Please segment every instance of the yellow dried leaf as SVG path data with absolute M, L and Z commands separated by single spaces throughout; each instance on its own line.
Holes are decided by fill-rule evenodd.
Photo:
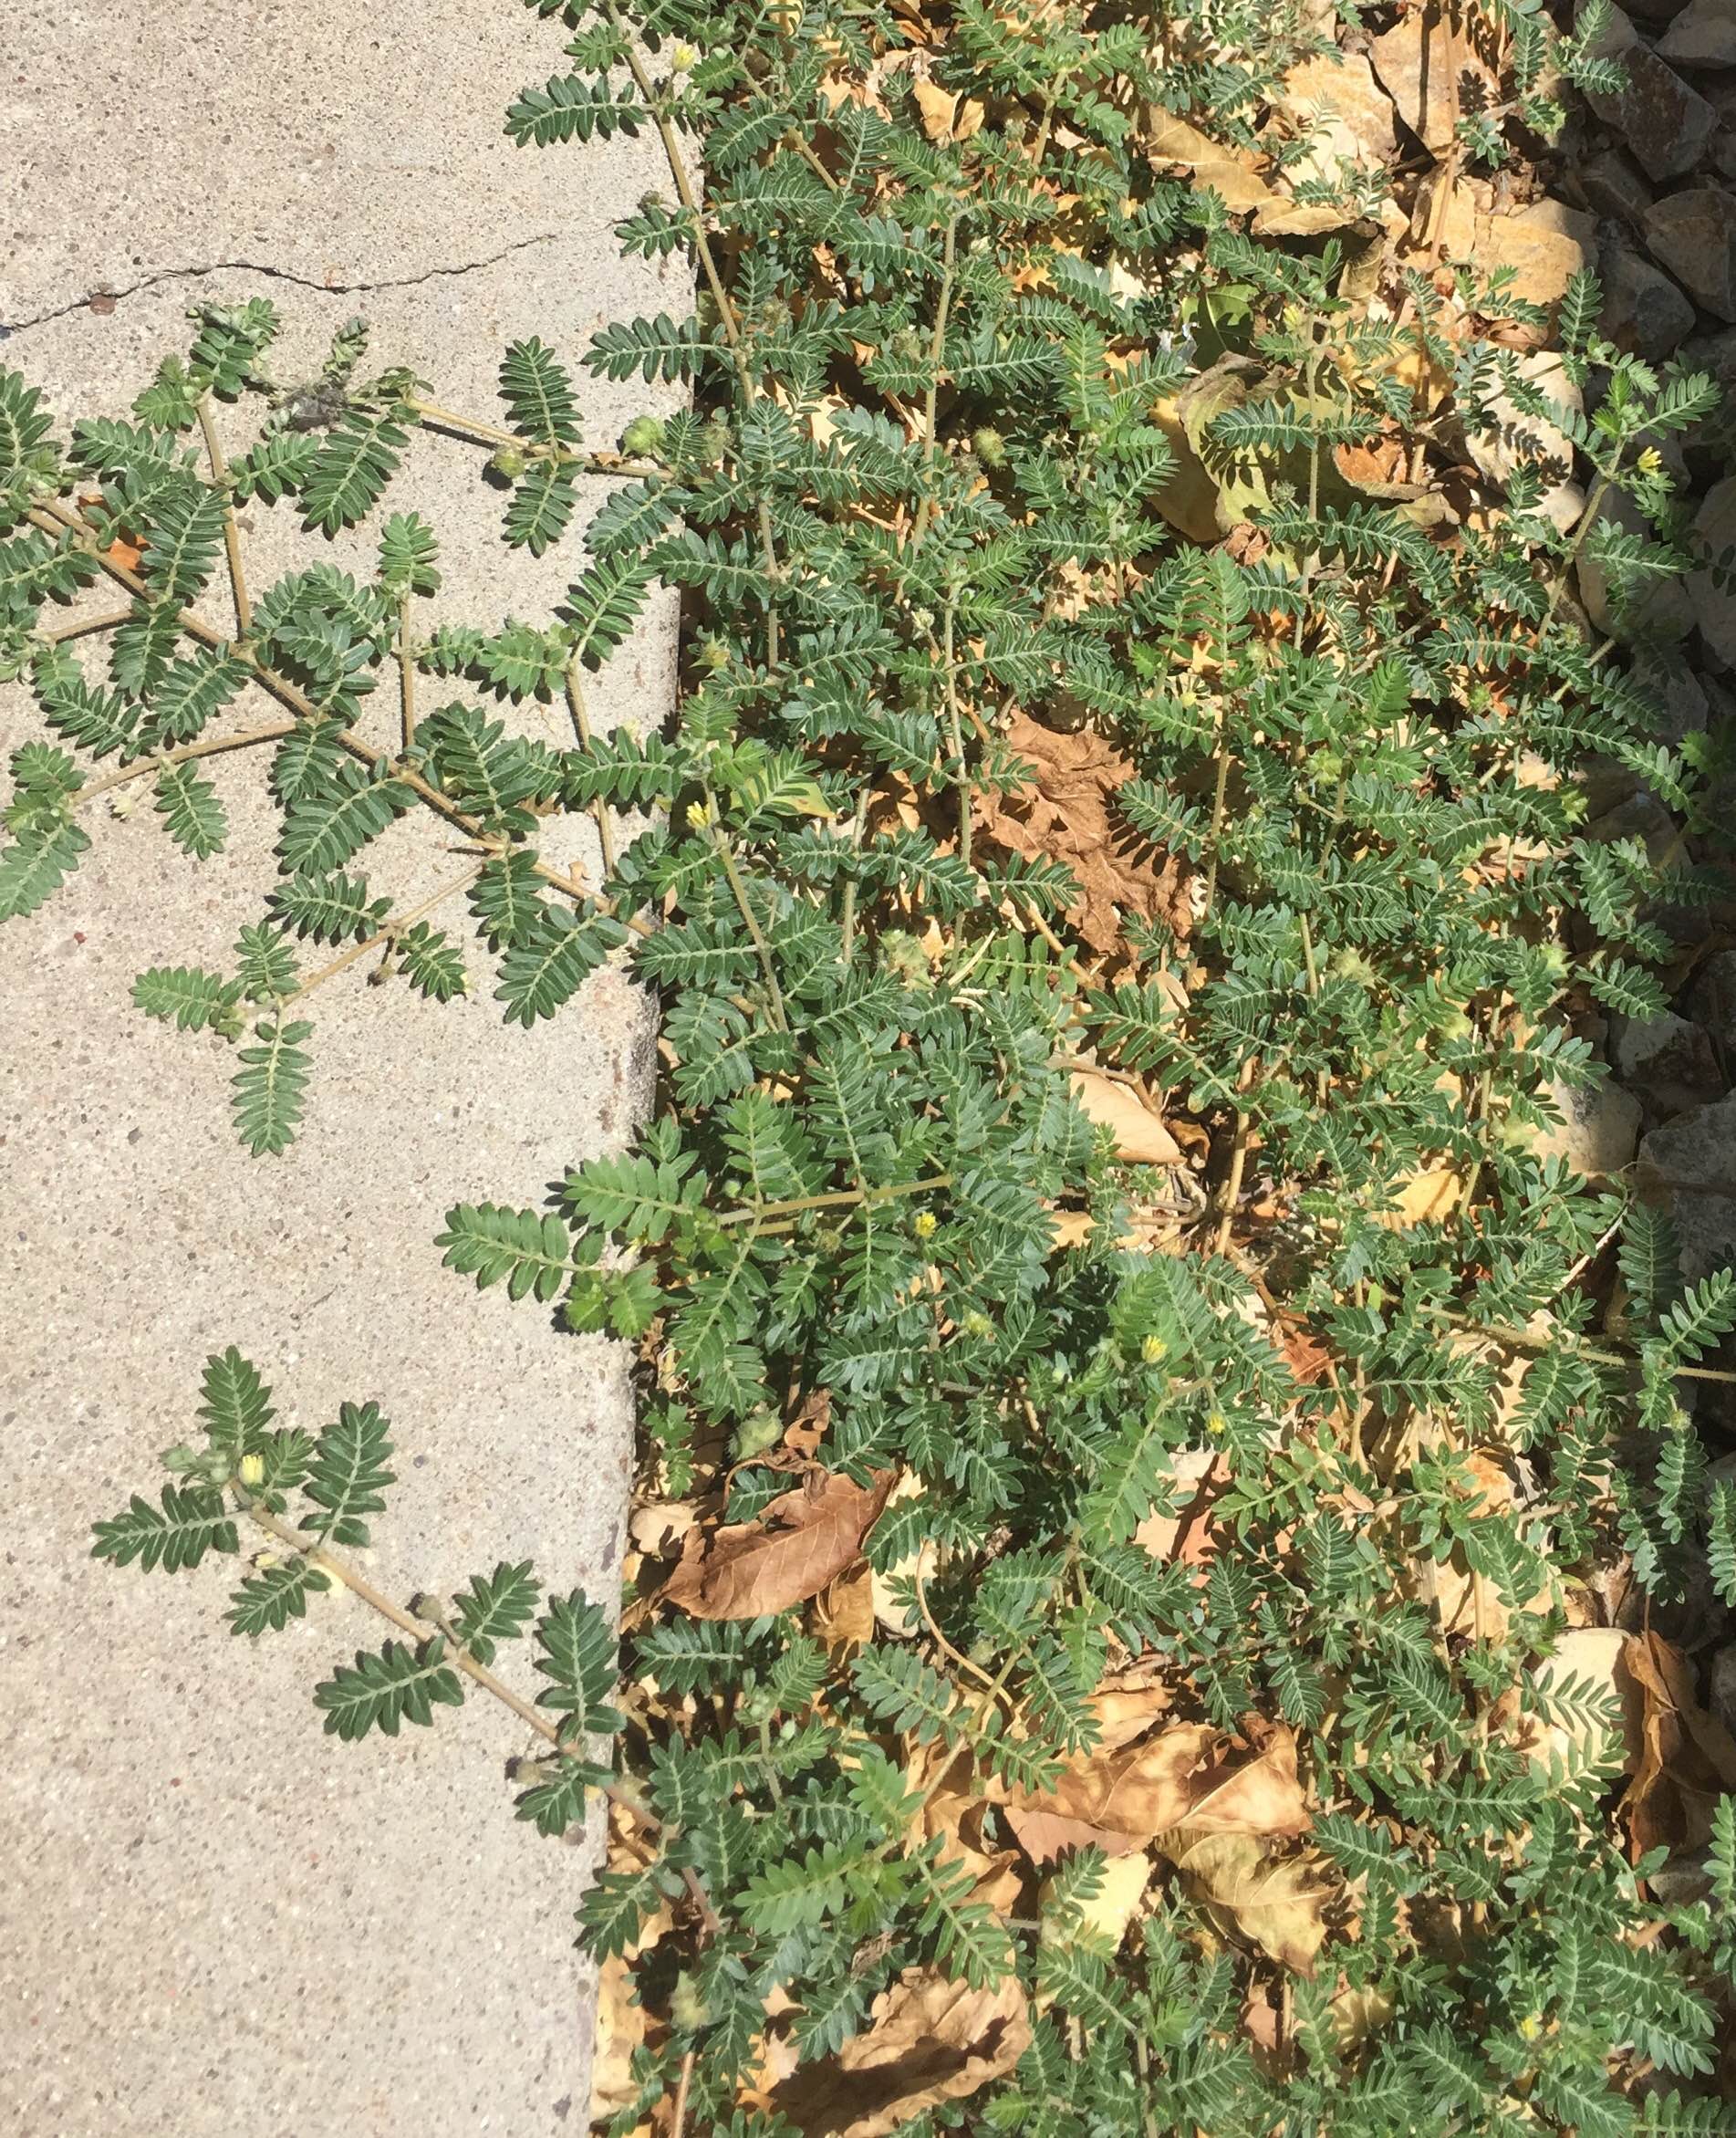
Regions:
M 985 116 L 983 104 L 973 99 L 962 99 L 959 93 L 946 91 L 929 78 L 920 78 L 912 80 L 912 91 L 924 133 L 930 141 L 940 146 L 970 140 L 982 129 Z
M 1117 1156 L 1126 1163 L 1169 1165 L 1180 1162 L 1181 1151 L 1159 1117 L 1133 1086 L 1090 1069 L 1074 1070 L 1071 1083 L 1076 1099 L 1093 1123 L 1109 1128 L 1115 1138 Z
M 1156 1866 L 1145 1853 L 1133 1852 L 1110 1860 L 1103 1868 L 1102 1881 L 1095 1895 L 1076 1904 L 1081 1929 L 1106 1941 L 1111 1948 L 1118 1948 L 1149 1885 Z
M 1376 1219 L 1385 1229 L 1402 1231 L 1426 1222 L 1443 1222 L 1451 1215 L 1463 1187 L 1457 1172 L 1442 1167 L 1428 1169 L 1408 1177 L 1394 1191 L 1390 1199 L 1397 1207 Z
M 1162 1846 L 1181 1872 L 1189 1891 L 1225 1925 L 1256 1945 L 1270 1956 L 1300 1974 L 1308 1974 L 1325 1935 L 1325 1907 L 1329 1893 L 1319 1860 L 1310 1856 L 1269 1858 L 1263 1842 L 1248 1833 L 1171 1835 Z
M 835 1578 L 814 1601 L 811 1625 L 815 1636 L 829 1648 L 853 1653 L 867 1644 L 874 1637 L 875 1617 L 872 1574 L 865 1565 L 852 1573 Z

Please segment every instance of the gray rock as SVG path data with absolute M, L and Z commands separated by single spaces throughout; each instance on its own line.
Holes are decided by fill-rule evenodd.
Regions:
M 1552 1085 L 1549 1095 L 1564 1117 L 1560 1125 L 1533 1132 L 1532 1147 L 1538 1158 L 1561 1157 L 1578 1173 L 1592 1177 L 1616 1175 L 1632 1163 L 1637 1149 L 1642 1115 L 1638 1101 L 1618 1085 L 1606 1081 L 1593 1089 Z
M 1725 1088 L 1708 1033 L 1698 1024 L 1667 1012 L 1658 1017 L 1642 1020 L 1621 1017 L 1616 1023 L 1614 1060 L 1618 1076 L 1654 1113 L 1668 1118 L 1689 1111 L 1716 1099 Z
M 1597 630 L 1626 643 L 1640 640 L 1680 641 L 1693 629 L 1696 610 L 1688 589 L 1680 579 L 1648 576 L 1618 610 L 1613 600 L 1610 573 L 1588 550 L 1582 549 L 1575 568 L 1578 588 L 1586 614 Z M 1636 504 L 1623 492 L 1608 492 L 1596 516 L 1625 532 L 1646 539 L 1653 533 Z
M 1736 67 L 1736 0 L 1690 0 L 1690 4 L 1675 18 L 1655 48 L 1659 57 L 1674 65 L 1712 69 Z
M 1587 161 L 1579 177 L 1586 200 L 1598 213 L 1620 219 L 1637 229 L 1656 196 L 1653 188 L 1628 155 L 1619 148 L 1611 147 Z
M 1736 1735 L 1736 1643 L 1720 1650 L 1713 1659 L 1709 1674 L 1708 1708 L 1714 1719 L 1728 1732 Z
M 1683 1274 L 1691 1283 L 1736 1261 L 1736 1093 L 1719 1102 L 1702 1107 L 1651 1132 L 1640 1145 L 1641 1180 L 1667 1202 L 1681 1243 Z
M 1669 195 L 1655 203 L 1645 214 L 1645 235 L 1653 256 L 1678 278 L 1696 302 L 1720 319 L 1736 322 L 1736 198 L 1721 187 L 1704 185 Z
M 1726 1066 L 1736 1069 L 1736 951 L 1721 951 L 1706 960 L 1700 969 L 1688 994 L 1688 1006 L 1697 1020 L 1707 1031 L 1714 1046 L 1723 1051 Z
M 1617 92 L 1587 96 L 1592 110 L 1618 131 L 1638 164 L 1651 179 L 1661 182 L 1683 177 L 1700 162 L 1718 123 L 1718 114 L 1710 103 L 1641 43 L 1631 21 L 1620 8 L 1612 8 L 1610 26 L 1593 48 L 1598 56 L 1618 57 L 1627 76 L 1626 86 Z
M 1489 481 L 1502 485 L 1521 468 L 1534 470 L 1544 485 L 1537 510 L 1563 533 L 1576 523 L 1585 510 L 1585 494 L 1573 479 L 1575 454 L 1569 440 L 1556 425 L 1523 412 L 1504 391 L 1489 402 L 1484 425 L 1467 432 L 1466 445 L 1471 461 Z M 1559 354 L 1538 350 L 1519 356 L 1514 363 L 1518 375 L 1552 402 L 1577 412 L 1584 411 L 1583 391 L 1566 377 Z
M 1674 648 L 1648 645 L 1636 650 L 1631 677 L 1652 699 L 1654 709 L 1652 735 L 1673 748 L 1679 746 L 1689 734 L 1703 732 L 1709 721 L 1709 699 L 1700 680 Z
M 1607 234 L 1598 262 L 1605 299 L 1599 324 L 1601 333 L 1619 349 L 1655 361 L 1673 352 L 1692 331 L 1698 317 L 1694 307 L 1672 280 L 1646 257 L 1612 234 Z
M 1694 572 L 1687 582 L 1698 628 L 1708 647 L 1726 663 L 1736 664 L 1736 587 L 1731 577 L 1736 570 L 1736 557 L 1727 558 L 1720 574 L 1709 568 Z M 1695 520 L 1695 535 L 1714 559 L 1736 548 L 1736 475 L 1717 484 L 1708 494 Z
M 1736 326 L 1693 337 L 1682 346 L 1680 355 L 1684 365 L 1694 370 L 1705 372 L 1713 378 L 1727 397 L 1736 391 Z

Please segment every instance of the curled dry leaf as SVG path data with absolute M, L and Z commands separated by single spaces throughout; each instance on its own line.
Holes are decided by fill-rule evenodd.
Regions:
M 930 2109 L 967 2097 L 1013 2070 L 1032 2040 L 1024 1989 L 1011 1976 L 997 1989 L 973 1989 L 930 1967 L 910 1969 L 875 2004 L 869 2028 L 845 2043 L 836 2056 L 800 2070 L 774 2096 L 775 2107 L 807 2138 L 885 2138 Z
M 920 1630 L 920 1618 L 913 1606 L 907 1608 L 899 1603 L 896 1585 L 912 1580 L 919 1573 L 926 1583 L 938 1565 L 938 1549 L 932 1540 L 925 1540 L 913 1551 L 906 1554 L 886 1570 L 871 1570 L 870 1592 L 875 1619 L 882 1630 L 898 1638 L 913 1638 Z M 920 1495 L 925 1488 L 920 1476 L 907 1471 L 888 1496 L 888 1505 Z
M 637 2098 L 640 2088 L 631 2070 L 632 2056 L 662 2025 L 635 1993 L 635 1964 L 673 1927 L 673 1914 L 666 1900 L 645 1920 L 637 1940 L 621 1954 L 610 1955 L 598 1969 L 592 2073 L 592 2114 L 598 2120 L 617 2114 Z M 643 1837 L 619 1806 L 611 1808 L 607 1845 L 607 1864 L 611 1871 L 632 1873 L 644 1870 L 650 1859 Z
M 943 1860 L 961 1865 L 975 1881 L 972 1900 L 987 1905 L 1000 1915 L 1013 1912 L 1024 1888 L 1024 1875 L 1017 1850 L 995 1848 L 986 1829 L 992 1807 L 972 1790 L 973 1770 L 968 1758 L 955 1762 L 959 1789 L 941 1789 L 922 1806 L 911 1838 L 916 1844 L 939 1838 Z
M 1074 1070 L 1071 1080 L 1074 1096 L 1094 1124 L 1108 1128 L 1115 1137 L 1117 1156 L 1125 1163 L 1166 1165 L 1179 1163 L 1182 1152 L 1158 1112 L 1135 1086 L 1091 1069 Z
M 1622 1654 L 1629 1636 L 1618 1628 L 1583 1626 L 1561 1634 L 1551 1655 L 1539 1661 L 1530 1674 L 1541 1691 L 1573 1681 L 1615 1696 L 1621 1705 L 1624 1765 L 1632 1772 L 1640 1740 L 1641 1705 L 1637 1685 L 1622 1666 Z M 1596 1752 L 1597 1732 L 1583 1716 L 1548 1726 L 1529 1716 L 1520 1722 L 1522 1749 L 1542 1764 L 1564 1763 L 1576 1753 L 1582 1759 Z
M 1311 1823 L 1297 1770 L 1294 1734 L 1273 1726 L 1263 1748 L 1251 1757 L 1232 1753 L 1223 1734 L 1204 1724 L 1177 1724 L 1109 1753 L 1098 1747 L 1070 1761 L 1054 1789 L 1041 1794 L 1007 1793 L 1004 1816 L 1031 1861 L 1041 1865 L 1072 1846 L 1093 1845 L 1116 1857 L 1154 1841 L 1168 1853 L 1165 1835 L 1182 1826 L 1195 1838 L 1232 1832 L 1274 1838 L 1302 1834 Z
M 810 1622 L 811 1632 L 830 1650 L 850 1655 L 872 1641 L 875 1624 L 872 1571 L 865 1565 L 832 1580 L 815 1599 Z
M 1196 1833 L 1184 1830 L 1165 1839 L 1162 1849 L 1181 1872 L 1188 1891 L 1227 1929 L 1255 1944 L 1273 1959 L 1299 1973 L 1309 1974 L 1326 1932 L 1325 1910 L 1330 1891 L 1316 1856 L 1272 1856 L 1261 1838 L 1248 1833 Z
M 1720 1795 L 1736 1789 L 1736 1738 L 1699 1703 L 1692 1669 L 1681 1652 L 1657 1633 L 1640 1633 L 1627 1638 L 1618 1666 L 1637 1690 L 1640 1709 L 1634 1776 L 1622 1809 L 1636 1858 L 1658 1846 L 1678 1851 L 1703 1847 L 1710 1838 L 1712 1814 Z
M 1169 1457 L 1169 1470 L 1175 1485 L 1173 1514 L 1149 1513 L 1135 1530 L 1133 1540 L 1151 1558 L 1164 1564 L 1180 1556 L 1184 1564 L 1202 1564 L 1211 1555 L 1209 1508 L 1214 1494 L 1210 1486 L 1217 1458 L 1211 1449 L 1178 1449 Z
M 1152 847 L 1120 817 L 1114 798 L 1118 788 L 1135 777 L 1135 767 L 1103 737 L 1086 730 L 1058 732 L 1015 712 L 1005 734 L 1010 750 L 1032 767 L 1035 780 L 1020 789 L 983 798 L 976 833 L 982 841 L 1025 859 L 1058 861 L 1070 870 L 1081 891 L 1066 917 L 1088 946 L 1102 954 L 1124 950 L 1123 913 L 1161 921 L 1183 939 L 1191 926 L 1187 865 Z
M 1403 1231 L 1426 1222 L 1444 1222 L 1452 1215 L 1463 1188 L 1459 1173 L 1444 1167 L 1428 1169 L 1407 1177 L 1394 1188 L 1389 1200 L 1395 1207 L 1377 1216 L 1375 1222 L 1388 1230 Z
M 1095 1894 L 1076 1905 L 1080 1929 L 1117 1950 L 1150 1883 L 1156 1867 L 1149 1856 L 1140 1851 L 1110 1860 L 1103 1868 L 1102 1880 Z
M 1444 1634 L 1460 1634 L 1475 1639 L 1504 1638 L 1513 1615 L 1492 1580 L 1472 1571 L 1460 1546 L 1442 1560 L 1425 1559 L 1409 1570 L 1401 1583 L 1406 1593 L 1429 1599 Z M 1476 1498 L 1469 1503 L 1471 1513 L 1487 1517 L 1498 1512 L 1510 1520 L 1518 1520 L 1519 1503 L 1513 1477 L 1499 1461 L 1481 1452 L 1472 1452 L 1465 1465 L 1476 1487 Z M 1520 1610 L 1544 1616 L 1559 1602 L 1559 1583 L 1552 1571 L 1536 1592 L 1523 1601 Z
M 690 1534 L 690 1549 L 660 1592 L 662 1600 L 702 1620 L 742 1619 L 774 1613 L 811 1599 L 859 1557 L 866 1536 L 883 1509 L 893 1484 L 893 1472 L 876 1473 L 873 1486 L 863 1489 L 844 1475 L 815 1471 L 801 1486 L 774 1499 L 754 1522 L 722 1527 L 704 1538 L 696 1531 Z
M 980 131 L 984 120 L 984 106 L 975 99 L 962 98 L 959 93 L 946 91 L 930 78 L 920 78 L 912 80 L 912 91 L 924 133 L 931 142 L 941 145 L 967 141 Z

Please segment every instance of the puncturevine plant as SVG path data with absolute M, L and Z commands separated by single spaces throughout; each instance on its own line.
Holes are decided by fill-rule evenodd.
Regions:
M 1710 886 L 1634 840 L 1586 839 L 1579 773 L 1593 756 L 1635 768 L 1694 829 L 1721 769 L 1703 738 L 1665 747 L 1646 694 L 1565 597 L 1587 543 L 1619 587 L 1684 561 L 1597 516 L 1613 485 L 1671 526 L 1659 444 L 1708 412 L 1710 389 L 1599 345 L 1589 277 L 1551 316 L 1462 274 L 1361 275 L 1362 198 L 1335 235 L 1260 241 L 1163 153 L 1177 116 L 1235 145 L 1306 32 L 1253 6 L 534 4 L 571 31 L 570 67 L 512 107 L 511 134 L 546 146 L 655 128 L 670 178 L 619 231 L 628 251 L 694 261 L 697 309 L 605 329 L 583 358 L 591 374 L 690 382 L 691 409 L 592 452 L 572 371 L 535 339 L 505 353 L 503 422 L 449 412 L 347 329 L 316 382 L 275 377 L 271 305 L 203 310 L 134 412 L 59 430 L 23 378 L 0 372 L 0 661 L 30 682 L 50 735 L 16 752 L 0 914 L 28 913 L 78 864 L 106 798 L 150 794 L 170 836 L 202 858 L 226 834 L 205 756 L 254 752 L 282 809 L 281 883 L 222 972 L 164 965 L 138 978 L 142 1010 L 235 1045 L 235 1123 L 257 1153 L 286 1149 L 317 1061 L 309 993 L 369 961 L 437 998 L 470 984 L 448 916 L 463 900 L 508 1019 L 554 1016 L 611 959 L 655 994 L 664 1043 L 654 1114 L 629 1153 L 579 1163 L 546 1209 L 459 1205 L 438 1240 L 453 1269 L 639 1346 L 639 1550 L 622 1613 L 503 1564 L 449 1601 L 383 1597 L 352 1559 L 392 1482 L 388 1422 L 363 1402 L 317 1437 L 278 1428 L 255 1365 L 222 1351 L 163 1488 L 97 1528 L 99 1556 L 173 1571 L 242 1554 L 230 1623 L 256 1637 L 339 1582 L 394 1628 L 317 1688 L 327 1730 L 356 1738 L 485 1693 L 513 1711 L 519 1815 L 558 1835 L 607 1798 L 609 1851 L 581 1918 L 637 2031 L 608 2129 L 774 2133 L 1704 2133 L 1736 2128 L 1712 2081 L 1736 1978 L 1736 1810 L 1710 1793 L 1658 1841 L 1616 1820 L 1622 1753 L 1608 1693 L 1551 1659 L 1594 1570 L 1619 1560 L 1663 1604 L 1702 1566 L 1736 1600 L 1736 1487 L 1715 1486 L 1685 1398 L 1736 1311 L 1727 1272 L 1684 1283 L 1665 1219 L 1547 1151 L 1561 1097 L 1597 1074 L 1575 1014 L 1658 1010 L 1672 916 Z M 567 604 L 545 627 L 427 628 L 436 539 L 414 515 L 383 516 L 371 574 L 317 561 L 253 590 L 234 507 L 269 507 L 327 536 L 379 511 L 421 425 L 471 437 L 509 490 L 507 542 L 583 546 Z M 1585 508 L 1560 529 L 1529 466 L 1497 507 L 1445 523 L 1353 485 L 1344 448 L 1395 436 L 1418 455 L 1517 408 L 1549 417 L 1591 471 Z M 592 734 L 584 690 L 660 582 L 685 598 L 681 699 L 667 735 Z M 1544 126 L 1543 69 L 1602 79 L 1533 9 L 1498 5 L 1513 96 L 1465 145 L 1492 158 L 1503 126 Z M 362 872 L 379 832 L 416 815 L 470 858 L 438 895 L 403 912 Z M 1545 403 L 1513 351 L 1548 329 L 1595 413 Z M 1154 1093 L 1206 1166 L 1128 1163 Z M 580 811 L 598 828 L 593 881 L 542 858 L 545 824 Z M 1176 485 L 1202 477 L 1228 507 L 1219 541 L 1177 532 Z M 570 746 L 524 739 L 509 707 L 536 698 L 570 708 Z M 1059 763 L 1078 809 L 1031 806 Z M 576 537 L 580 477 L 612 488 Z

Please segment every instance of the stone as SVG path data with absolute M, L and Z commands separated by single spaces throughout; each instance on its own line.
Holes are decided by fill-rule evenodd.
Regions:
M 1727 400 L 1736 393 L 1736 326 L 1696 336 L 1683 345 L 1679 355 L 1686 369 L 1709 373 Z
M 1719 121 L 1712 105 L 1642 44 L 1627 15 L 1613 5 L 1607 28 L 1589 47 L 1594 56 L 1618 59 L 1627 78 L 1617 91 L 1587 93 L 1586 101 L 1596 114 L 1616 130 L 1638 164 L 1652 180 L 1661 182 L 1683 177 L 1701 161 Z
M 1588 160 L 1578 176 L 1586 202 L 1599 214 L 1620 219 L 1637 229 L 1656 195 L 1646 177 L 1624 151 L 1611 147 Z
M 1674 351 L 1693 329 L 1698 319 L 1694 306 L 1665 274 L 1634 248 L 1606 231 L 1598 266 L 1605 297 L 1598 330 L 1619 349 L 1656 362 Z
M 1683 1274 L 1690 1284 L 1736 1261 L 1736 1092 L 1720 1101 L 1700 1108 L 1650 1132 L 1639 1148 L 1639 1178 L 1642 1188 L 1666 1200 L 1681 1244 Z
M 1346 54 L 1315 56 L 1289 70 L 1271 94 L 1271 104 L 1292 135 L 1305 136 L 1308 145 L 1304 156 L 1285 167 L 1289 181 L 1314 180 L 1337 185 L 1344 162 L 1366 168 L 1387 166 L 1397 153 L 1393 105 L 1376 81 L 1368 58 L 1363 54 Z
M 1374 68 L 1404 123 L 1437 156 L 1451 144 L 1460 118 L 1493 108 L 1500 101 L 1487 26 L 1452 0 L 1433 0 L 1425 8 L 1408 14 L 1369 46 Z
M 1694 521 L 1695 535 L 1704 552 L 1721 562 L 1718 570 L 1703 568 L 1691 574 L 1686 583 L 1699 631 L 1707 646 L 1727 664 L 1736 665 L 1736 475 L 1717 483 L 1708 494 Z
M 1707 1030 L 1715 1047 L 1721 1048 L 1727 1068 L 1736 1070 L 1736 951 L 1721 951 L 1708 958 L 1697 973 L 1688 994 L 1687 1006 Z
M 1685 639 L 1695 625 L 1695 608 L 1688 584 L 1679 577 L 1646 576 L 1618 610 L 1613 600 L 1610 574 L 1586 544 L 1575 562 L 1575 577 L 1585 613 L 1598 631 L 1625 643 L 1646 639 L 1674 642 Z M 1596 517 L 1626 533 L 1646 540 L 1657 537 L 1637 505 L 1625 491 L 1606 491 Z
M 1562 533 L 1575 523 L 1585 509 L 1585 495 L 1574 478 L 1575 454 L 1569 440 L 1560 429 L 1544 419 L 1523 412 L 1505 391 L 1488 403 L 1485 424 L 1466 431 L 1466 448 L 1473 463 L 1488 481 L 1503 486 L 1521 467 L 1534 469 L 1544 485 L 1537 509 Z M 1518 356 L 1514 370 L 1547 399 L 1577 412 L 1584 411 L 1583 391 L 1566 377 L 1560 354 L 1539 350 Z
M 1696 303 L 1723 320 L 1736 322 L 1736 196 L 1718 186 L 1699 186 L 1663 198 L 1648 210 L 1644 227 L 1648 244 L 1655 258 L 1678 279 Z
M 1672 22 L 1655 48 L 1659 57 L 1672 64 L 1708 69 L 1736 68 L 1736 0 L 1693 0 Z
M 1595 263 L 1597 248 L 1596 217 L 1547 198 L 1508 215 L 1480 215 L 1476 222 L 1475 266 L 1481 271 L 1505 266 L 1516 270 L 1512 293 L 1546 308 L 1559 302 L 1574 275 Z
M 1614 1062 L 1622 1081 L 1658 1116 L 1668 1118 L 1708 1103 L 1721 1094 L 1725 1087 L 1707 1031 L 1698 1024 L 1668 1012 L 1649 1019 L 1616 1018 L 1614 1029 Z
M 156 1451 L 189 1436 L 203 1358 L 234 1341 L 258 1360 L 286 1425 L 323 1426 L 341 1399 L 376 1399 L 393 1422 L 398 1483 L 375 1526 L 369 1573 L 397 1599 L 532 1556 L 547 1581 L 615 1601 L 631 1440 L 627 1362 L 442 1269 L 433 1235 L 458 1200 L 537 1204 L 569 1163 L 621 1147 L 648 1088 L 653 1040 L 640 996 L 608 969 L 559 1017 L 526 1032 L 502 1025 L 488 958 L 465 937 L 474 992 L 443 1007 L 346 975 L 317 996 L 308 1132 L 281 1160 L 248 1158 L 229 1126 L 224 1049 L 146 1020 L 127 999 L 133 975 L 162 958 L 222 965 L 276 873 L 258 762 L 211 759 L 232 819 L 230 850 L 202 866 L 177 854 L 144 808 L 101 823 L 78 876 L 37 914 L 0 930 L 0 1191 L 8 1238 L 0 1400 L 8 1493 L 0 1651 L 7 1790 L 0 1976 L 0 2130 L 77 2138 L 246 2138 L 283 2131 L 388 2138 L 576 2138 L 587 2127 L 588 2003 L 572 1927 L 589 1856 L 515 1820 L 501 1767 L 523 1734 L 477 1698 L 433 1728 L 346 1747 L 321 1734 L 312 1685 L 381 1627 L 340 1591 L 254 1650 L 221 1622 L 228 1565 L 167 1579 L 92 1561 L 89 1527 L 157 1476 Z M 519 7 L 452 0 L 229 8 L 187 0 L 115 7 L 26 0 L 6 13 L 0 360 L 43 385 L 57 413 L 122 416 L 161 355 L 187 349 L 189 303 L 270 296 L 285 316 L 278 376 L 305 378 L 351 314 L 374 322 L 369 366 L 408 363 L 451 404 L 499 422 L 494 377 L 506 342 L 537 332 L 569 362 L 594 445 L 679 394 L 589 377 L 583 351 L 606 319 L 689 308 L 684 264 L 621 263 L 609 226 L 669 180 L 655 133 L 554 151 L 513 151 L 501 115 L 524 85 L 562 71 L 562 30 Z M 504 549 L 483 451 L 425 436 L 392 498 L 439 531 L 445 617 L 546 617 L 583 563 L 579 527 L 539 561 Z M 660 721 L 671 702 L 676 614 L 665 601 L 591 692 L 594 721 Z M 265 582 L 290 560 L 368 568 L 379 523 L 330 545 L 253 506 L 247 553 Z M 368 864 L 382 892 L 445 882 L 463 863 L 401 824 Z M 5 747 L 44 733 L 26 692 L 0 684 Z M 80 173 L 100 177 L 101 209 L 76 210 Z M 612 485 L 584 477 L 582 519 Z
M 1736 1643 L 1722 1648 L 1713 1658 L 1708 1676 L 1708 1710 L 1717 1723 L 1728 1733 L 1736 1736 Z
M 1647 643 L 1635 650 L 1631 673 L 1632 680 L 1651 696 L 1654 716 L 1650 735 L 1672 748 L 1679 747 L 1688 735 L 1706 730 L 1710 708 L 1706 690 L 1698 675 L 1674 647 Z
M 1618 1085 L 1606 1080 L 1594 1088 L 1570 1087 L 1560 1083 L 1551 1086 L 1549 1095 L 1563 1117 L 1561 1124 L 1529 1133 L 1533 1150 L 1538 1158 L 1561 1157 L 1576 1172 L 1589 1177 L 1614 1176 L 1633 1162 L 1642 1121 L 1640 1103 Z

